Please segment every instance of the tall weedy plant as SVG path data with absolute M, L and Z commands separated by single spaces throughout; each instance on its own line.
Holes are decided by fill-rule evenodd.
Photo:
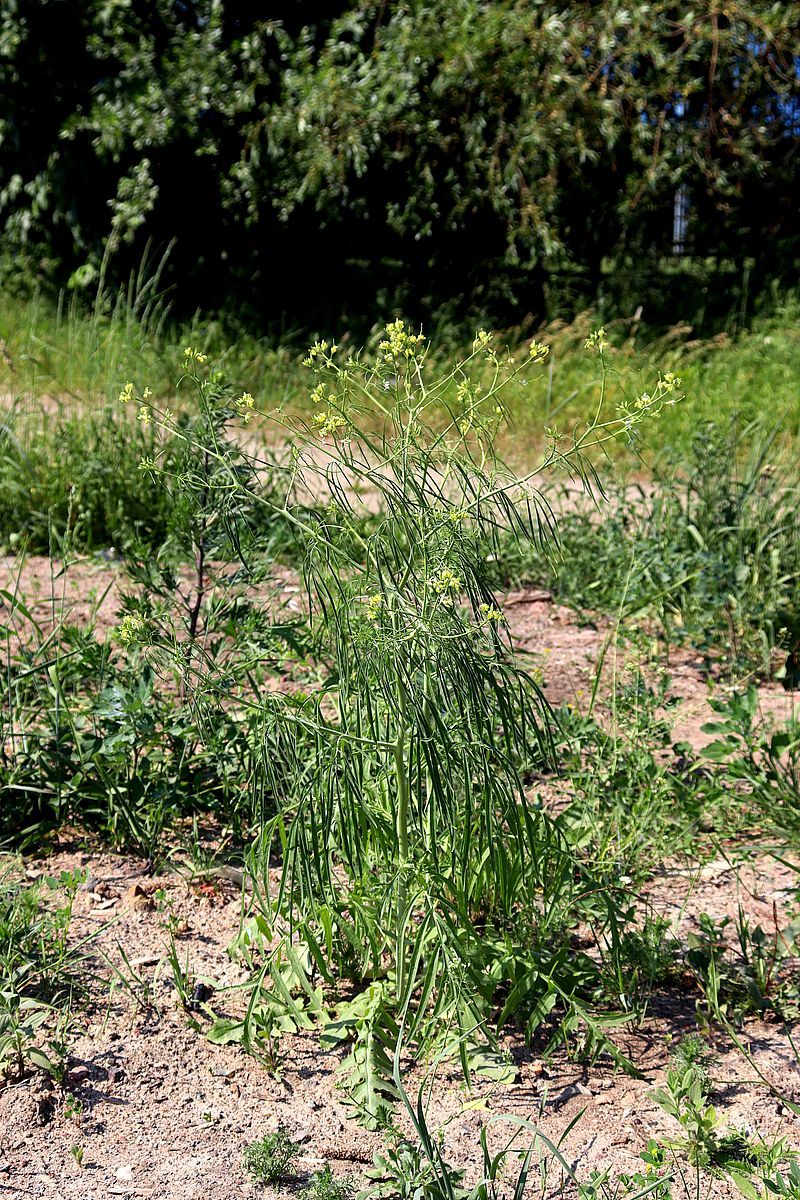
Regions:
M 139 389 L 129 380 L 118 398 L 131 417 L 153 433 L 152 452 L 141 459 L 139 469 L 167 494 L 169 517 L 162 545 L 131 544 L 126 555 L 126 572 L 138 588 L 123 596 L 124 612 L 116 638 L 131 649 L 141 648 L 163 678 L 162 694 L 176 699 L 182 722 L 191 713 L 191 729 L 205 744 L 188 743 L 184 760 L 196 767 L 196 788 L 229 793 L 229 785 L 243 793 L 237 812 L 225 801 L 226 821 L 262 824 L 269 802 L 260 764 L 266 732 L 255 699 L 288 659 L 305 654 L 303 621 L 287 612 L 280 581 L 272 575 L 272 550 L 281 535 L 268 516 L 280 507 L 281 493 L 273 494 L 280 471 L 276 463 L 256 460 L 240 444 L 240 426 L 250 420 L 253 398 L 236 390 L 199 348 L 185 348 L 174 410 L 159 403 L 149 387 Z M 211 776 L 197 765 L 213 746 L 218 768 Z M 275 746 L 271 749 L 271 772 L 276 770 Z M 168 727 L 171 733 L 180 722 L 174 716 Z
M 532 1032 L 558 1007 L 564 1034 L 581 1030 L 592 1048 L 610 1044 L 592 1009 L 603 988 L 595 962 L 571 948 L 567 931 L 590 908 L 593 921 L 614 931 L 619 918 L 613 899 L 596 889 L 545 812 L 526 799 L 522 773 L 552 756 L 551 715 L 542 693 L 513 652 L 501 607 L 491 589 L 489 558 L 509 533 L 547 555 L 558 550 L 555 520 L 536 483 L 551 468 L 567 469 L 590 488 L 595 481 L 591 452 L 676 399 L 679 381 L 669 376 L 608 419 L 601 400 L 593 421 L 566 437 L 551 429 L 541 464 L 522 478 L 508 468 L 495 447 L 504 418 L 503 392 L 512 381 L 536 372 L 548 350 L 534 341 L 522 358 L 499 350 L 487 332 L 479 332 L 469 353 L 445 370 L 434 368 L 424 338 L 398 320 L 389 325 L 375 353 L 348 354 L 323 341 L 311 347 L 306 363 L 315 376 L 312 419 L 283 429 L 291 450 L 282 497 L 258 493 L 258 465 L 246 476 L 229 468 L 213 444 L 202 449 L 220 469 L 220 502 L 250 504 L 255 496 L 290 527 L 301 558 L 309 618 L 320 649 L 321 686 L 309 691 L 272 693 L 259 701 L 267 729 L 263 770 L 270 771 L 271 747 L 279 743 L 289 755 L 272 787 L 280 802 L 253 855 L 253 872 L 263 880 L 261 934 L 283 933 L 283 948 L 259 976 L 260 999 L 248 1012 L 254 1017 L 276 1007 L 296 1023 L 326 1019 L 325 1041 L 354 1043 L 347 1065 L 354 1100 L 373 1123 L 393 1094 L 390 1054 L 400 1021 L 419 1048 L 458 1047 L 464 1069 L 504 1070 L 494 1054 L 494 1027 L 513 1017 Z M 356 996 L 330 1016 L 310 980 L 319 972 L 330 986 L 345 977 L 357 984 Z M 269 896 L 267 866 L 276 850 L 283 860 L 280 888 Z M 607 370 L 604 334 L 599 330 L 586 344 L 600 355 L 604 391 Z M 254 402 L 245 392 L 225 412 L 248 415 Z M 200 382 L 204 363 L 194 354 L 187 368 Z M 204 510 L 215 503 L 205 484 L 197 498 Z

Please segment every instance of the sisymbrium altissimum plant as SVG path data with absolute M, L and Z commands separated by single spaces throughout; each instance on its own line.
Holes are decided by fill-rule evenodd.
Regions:
M 278 804 L 251 857 L 263 906 L 261 931 L 284 934 L 279 973 L 259 972 L 261 1011 L 285 1001 L 287 953 L 299 990 L 295 1018 L 314 995 L 315 1018 L 324 1019 L 309 979 L 320 971 L 330 986 L 345 976 L 361 989 L 326 1025 L 326 1042 L 351 1040 L 350 1087 L 366 1119 L 375 1123 L 392 1095 L 387 1053 L 400 1021 L 418 1047 L 458 1046 L 466 1073 L 474 1066 L 499 1070 L 491 1049 L 496 1021 L 519 1020 L 530 1034 L 556 1009 L 564 1031 L 582 1030 L 590 1043 L 610 1045 L 590 1009 L 600 987 L 596 964 L 572 947 L 563 933 L 590 895 L 594 920 L 614 932 L 619 918 L 610 896 L 599 902 L 590 877 L 574 863 L 552 818 L 525 795 L 524 771 L 552 760 L 552 717 L 540 687 L 513 651 L 500 602 L 491 585 L 491 558 L 503 536 L 528 541 L 543 555 L 557 553 L 557 524 L 539 486 L 550 470 L 567 468 L 590 488 L 595 477 L 591 454 L 615 436 L 634 437 L 641 421 L 678 397 L 679 381 L 668 376 L 609 418 L 603 409 L 608 357 L 602 329 L 586 342 L 601 360 L 602 393 L 594 420 L 568 436 L 551 429 L 541 463 L 520 478 L 497 453 L 498 434 L 506 421 L 504 394 L 512 382 L 539 374 L 548 349 L 535 341 L 517 356 L 480 330 L 469 352 L 448 367 L 437 366 L 422 335 L 397 319 L 373 352 L 347 353 L 334 344 L 315 342 L 305 361 L 313 377 L 310 418 L 294 422 L 274 413 L 270 436 L 286 445 L 285 464 L 268 490 L 259 484 L 265 467 L 253 453 L 223 449 L 223 427 L 249 420 L 257 405 L 248 392 L 238 396 L 192 350 L 186 369 L 210 415 L 185 435 L 205 470 L 175 476 L 206 530 L 260 506 L 289 529 L 300 563 L 321 686 L 238 698 L 259 709 L 264 731 L 262 768 Z M 275 851 L 283 860 L 280 887 L 270 896 L 268 866 Z M 177 645 L 188 681 L 188 654 L 199 654 L 190 622 L 187 645 Z

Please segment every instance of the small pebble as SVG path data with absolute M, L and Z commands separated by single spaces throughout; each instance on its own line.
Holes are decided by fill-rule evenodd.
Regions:
M 577 1096 L 592 1097 L 591 1091 L 581 1083 L 575 1083 L 567 1086 L 554 1100 L 554 1106 L 559 1107 L 571 1099 Z

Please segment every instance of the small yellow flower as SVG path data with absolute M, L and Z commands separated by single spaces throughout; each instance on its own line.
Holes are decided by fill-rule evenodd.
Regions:
M 254 405 L 254 398 L 249 392 L 243 392 L 243 394 L 234 401 L 239 415 L 243 418 L 244 423 L 248 423 L 252 416 L 252 412 Z
M 137 414 L 137 420 L 146 425 L 150 422 L 151 416 L 149 408 L 145 405 L 141 405 Z
M 411 334 L 407 329 L 404 321 L 399 319 L 385 326 L 385 331 L 388 337 L 379 343 L 379 348 L 386 363 L 393 363 L 399 358 L 413 358 L 420 354 L 424 340 L 423 334 Z
M 137 613 L 131 613 L 124 615 L 117 627 L 116 633 L 119 640 L 123 645 L 128 646 L 133 643 L 143 640 L 147 632 L 147 626 L 143 617 Z
M 628 434 L 632 433 L 636 425 L 648 417 L 654 418 L 659 416 L 664 407 L 671 407 L 684 397 L 679 390 L 682 385 L 682 380 L 671 371 L 660 377 L 653 392 L 643 392 L 631 401 L 625 400 L 619 407 L 620 419 L 623 427 Z
M 604 327 L 600 328 L 592 332 L 588 338 L 584 341 L 584 348 L 589 350 L 596 349 L 601 355 L 608 345 L 606 334 Z
M 482 603 L 479 607 L 479 613 L 483 621 L 488 624 L 499 624 L 503 619 L 503 614 L 501 609 L 487 603 Z
M 470 380 L 463 380 L 458 383 L 456 396 L 459 403 L 463 405 L 473 404 L 479 400 L 482 391 L 482 387 L 480 383 L 473 384 Z
M 365 602 L 365 616 L 367 620 L 374 622 L 378 617 L 383 606 L 384 598 L 382 593 L 375 593 L 368 598 Z
M 340 431 L 347 426 L 347 420 L 332 408 L 326 410 L 315 413 L 312 419 L 313 423 L 317 425 L 321 436 L 324 438 L 330 435 L 337 436 Z
M 152 396 L 152 391 L 149 387 L 145 387 L 141 398 L 145 401 L 149 400 Z
M 484 353 L 487 360 L 491 363 L 497 366 L 499 363 L 497 352 L 491 345 L 491 335 L 485 330 L 482 329 L 477 332 L 473 342 L 473 354 Z
M 530 360 L 534 362 L 539 362 L 544 360 L 547 356 L 549 352 L 549 347 L 532 339 L 529 348 L 529 352 Z
M 445 567 L 430 579 L 429 586 L 434 593 L 441 598 L 444 603 L 452 603 L 453 594 L 458 593 L 461 588 L 461 579 L 451 570 Z
M 329 352 L 334 352 L 338 347 L 329 345 L 327 341 L 315 341 L 309 349 L 307 356 L 303 360 L 303 365 L 310 367 L 315 366 L 317 360 L 321 359 L 323 363 L 329 359 Z
M 119 395 L 119 401 L 122 403 L 127 403 L 134 399 L 134 386 L 132 382 L 128 381 L 124 386 Z

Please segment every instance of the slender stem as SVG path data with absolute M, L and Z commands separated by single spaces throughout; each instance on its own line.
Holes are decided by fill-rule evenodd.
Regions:
M 408 863 L 409 853 L 408 824 L 409 792 L 409 783 L 405 759 L 405 727 L 401 726 L 394 749 L 395 776 L 397 788 L 397 807 L 396 824 L 398 840 L 398 854 L 401 872 Z
M 195 565 L 196 575 L 196 592 L 194 601 L 189 614 L 188 643 L 186 654 L 186 661 L 181 690 L 181 695 L 184 699 L 187 690 L 197 635 L 198 625 L 205 592 L 205 565 L 207 524 L 206 515 L 210 489 L 209 479 L 210 469 L 209 451 L 205 451 L 203 458 L 204 483 L 200 502 L 202 515 L 197 542 Z
M 409 861 L 409 846 L 408 823 L 410 789 L 406 758 L 406 698 L 402 683 L 398 677 L 397 690 L 399 705 L 399 719 L 397 736 L 394 747 L 394 764 L 397 806 L 396 815 L 396 825 L 398 856 L 398 871 L 396 925 L 395 933 L 397 949 L 396 960 L 398 995 L 402 996 L 405 980 L 404 962 L 405 958 L 404 939 L 402 932 L 408 898 L 407 870 Z
M 196 590 L 195 599 L 190 612 L 189 633 L 190 642 L 193 646 L 197 634 L 198 623 L 205 591 L 204 577 L 205 561 L 205 542 L 203 538 L 199 544 L 196 559 Z

